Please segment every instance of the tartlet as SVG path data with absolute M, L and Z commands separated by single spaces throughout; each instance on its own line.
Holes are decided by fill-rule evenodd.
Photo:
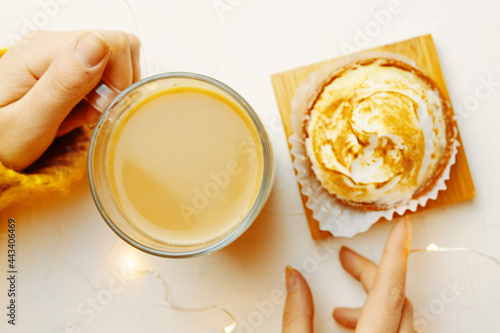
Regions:
M 332 71 L 313 91 L 303 121 L 304 146 L 314 175 L 324 189 L 341 202 L 356 209 L 372 211 L 385 210 L 407 204 L 424 196 L 432 190 L 449 164 L 454 151 L 457 132 L 451 107 L 433 81 L 418 69 L 406 62 L 390 58 L 374 57 L 349 63 Z

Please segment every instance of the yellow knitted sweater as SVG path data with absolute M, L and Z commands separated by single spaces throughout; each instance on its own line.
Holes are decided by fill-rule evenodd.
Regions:
M 45 195 L 50 192 L 56 192 L 60 193 L 68 190 L 70 184 L 74 181 L 83 177 L 86 173 L 86 159 L 90 136 L 91 131 L 87 128 L 78 128 L 64 136 L 56 139 L 44 154 L 33 164 L 25 170 L 21 172 L 17 172 L 6 167 L 0 163 L 0 211 L 15 201 L 34 202 L 39 195 Z M 0 49 L 0 57 L 8 50 Z

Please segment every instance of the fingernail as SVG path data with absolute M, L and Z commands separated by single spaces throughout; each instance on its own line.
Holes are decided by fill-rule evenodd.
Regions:
M 346 309 L 348 308 L 345 307 L 335 307 L 333 310 L 332 315 L 335 317 L 336 314 L 338 314 Z
M 342 254 L 350 257 L 358 255 L 358 253 L 350 248 L 346 246 L 342 246 L 339 252 L 339 257 Z
M 348 252 L 353 252 L 353 250 L 346 246 L 341 246 L 341 248 L 339 252 L 347 251 Z
M 297 272 L 290 266 L 286 266 L 286 284 L 287 292 L 289 293 L 295 290 L 297 283 L 298 279 Z
M 92 31 L 85 34 L 78 40 L 74 50 L 75 56 L 78 61 L 83 65 L 87 67 L 94 67 L 97 65 L 105 58 L 109 51 L 109 46 L 107 42 L 102 35 Z

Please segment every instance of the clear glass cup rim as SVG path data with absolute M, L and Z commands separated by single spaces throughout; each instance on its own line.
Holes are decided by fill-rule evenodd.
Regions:
M 88 171 L 88 176 L 91 192 L 94 202 L 100 214 L 109 227 L 123 240 L 130 245 L 144 252 L 161 257 L 174 258 L 185 258 L 199 256 L 214 252 L 230 244 L 244 233 L 251 225 L 257 217 L 264 205 L 270 192 L 272 186 L 274 169 L 272 147 L 268 136 L 266 130 L 257 114 L 247 101 L 234 90 L 225 84 L 211 77 L 200 74 L 188 72 L 168 72 L 154 75 L 143 79 L 131 85 L 119 93 L 110 104 L 100 118 L 92 134 L 90 141 L 87 163 Z M 232 231 L 216 242 L 205 247 L 193 250 L 182 252 L 173 252 L 165 251 L 146 246 L 137 241 L 121 230 L 106 213 L 104 208 L 99 199 L 94 180 L 94 175 L 93 164 L 97 138 L 102 125 L 113 108 L 122 98 L 139 87 L 158 80 L 175 78 L 182 79 L 192 79 L 207 83 L 225 92 L 239 104 L 250 118 L 258 132 L 261 143 L 263 158 L 263 176 L 258 196 L 249 212 L 239 225 Z

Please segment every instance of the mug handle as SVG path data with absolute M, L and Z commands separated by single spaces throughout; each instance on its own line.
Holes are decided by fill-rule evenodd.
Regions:
M 113 100 L 121 91 L 115 87 L 111 84 L 102 78 L 93 90 L 83 98 L 93 107 L 100 112 L 103 113 Z

